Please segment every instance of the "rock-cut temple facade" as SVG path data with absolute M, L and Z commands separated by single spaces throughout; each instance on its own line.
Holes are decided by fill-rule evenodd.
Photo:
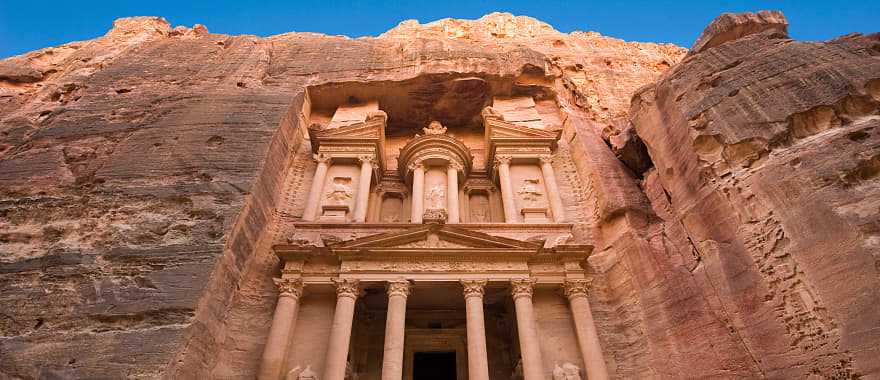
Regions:
M 494 13 L 475 20 L 405 21 L 380 36 L 356 38 L 297 32 L 267 37 L 216 35 L 203 26 L 173 28 L 161 17 L 120 18 L 105 36 L 0 59 L 0 379 L 505 380 L 700 379 L 880 379 L 880 35 L 855 33 L 824 42 L 793 41 L 781 12 L 719 15 L 688 50 L 671 44 L 628 42 L 591 32 L 562 33 L 530 17 Z

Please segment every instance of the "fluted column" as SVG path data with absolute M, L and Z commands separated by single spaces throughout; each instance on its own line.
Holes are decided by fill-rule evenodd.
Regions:
M 355 222 L 360 222 L 362 223 L 366 221 L 367 210 L 370 193 L 370 187 L 372 178 L 373 164 L 373 155 L 365 155 L 359 157 L 360 163 L 361 165 L 360 172 L 354 217 Z
M 340 279 L 334 278 L 332 280 L 336 288 L 337 298 L 337 302 L 331 329 L 325 365 L 325 370 L 323 374 L 323 379 L 328 380 L 344 380 L 350 341 L 355 304 L 357 298 L 359 294 L 359 281 L 354 279 Z
M 278 380 L 281 376 L 281 371 L 291 334 L 294 329 L 297 318 L 299 301 L 302 295 L 303 285 L 301 278 L 293 279 L 273 279 L 280 292 L 266 344 L 263 354 L 258 379 L 263 380 Z
M 561 223 L 564 219 L 564 210 L 558 187 L 552 162 L 551 156 L 547 155 L 544 155 L 539 157 L 542 173 L 546 187 L 547 192 L 552 213 L 555 221 Z
M 381 380 L 398 380 L 402 379 L 405 332 L 405 319 L 407 298 L 410 292 L 410 282 L 406 280 L 399 280 L 395 281 L 390 281 L 387 288 L 388 302 L 385 331 L 384 349 Z
M 423 163 L 415 163 L 410 166 L 413 171 L 412 189 L 411 216 L 411 223 L 422 223 L 424 211 L 423 209 L 424 193 L 424 181 L 425 169 Z
M 459 169 L 455 163 L 450 163 L 447 168 L 447 214 L 448 216 L 447 223 L 459 223 L 460 221 L 459 210 L 460 212 L 459 200 L 458 177 L 458 171 Z
M 484 290 L 487 280 L 462 280 L 461 283 L 464 289 L 464 295 L 466 303 L 466 321 L 468 360 L 468 380 L 489 380 L 486 339 L 485 335 L 484 308 L 483 300 Z
M 328 170 L 329 169 L 330 157 L 324 154 L 320 154 L 316 156 L 317 165 L 312 184 L 303 215 L 303 220 L 312 221 L 317 218 L 317 213 L 320 202 L 322 192 Z
M 532 302 L 533 287 L 536 280 L 532 279 L 516 279 L 511 281 L 511 291 L 514 301 L 522 362 L 524 380 L 544 380 L 543 362 L 537 333 L 537 329 Z
M 569 301 L 572 314 L 575 326 L 576 333 L 588 379 L 593 380 L 604 380 L 608 379 L 608 374 L 596 328 L 587 296 L 590 283 L 588 280 L 566 280 L 563 286 L 563 290 Z
M 510 175 L 510 168 L 511 156 L 496 156 L 496 163 L 498 167 L 499 180 L 501 189 L 503 206 L 505 217 L 505 222 L 510 223 L 514 223 L 518 222 L 516 209 Z

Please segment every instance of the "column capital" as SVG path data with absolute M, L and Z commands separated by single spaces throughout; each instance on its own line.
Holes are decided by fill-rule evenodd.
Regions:
M 562 285 L 563 291 L 566 297 L 570 300 L 577 297 L 587 297 L 588 292 L 591 286 L 592 280 L 582 279 L 572 280 L 574 279 L 566 279 Z
M 418 162 L 413 162 L 409 164 L 408 168 L 409 170 L 424 169 L 424 166 L 422 162 L 420 161 L 416 161 Z
M 364 163 L 368 163 L 372 164 L 375 158 L 375 154 L 361 154 L 363 155 L 358 155 L 358 159 L 362 164 Z
M 400 279 L 400 280 L 387 281 L 387 294 L 389 298 L 393 296 L 401 296 L 406 297 L 410 294 L 410 290 L 411 284 L 408 280 Z
M 279 290 L 279 297 L 292 297 L 298 299 L 302 296 L 303 288 L 304 287 L 303 282 L 301 278 L 274 278 L 273 281 Z
M 553 159 L 552 155 L 539 155 L 538 157 L 540 164 L 552 164 Z
M 472 297 L 483 298 L 485 290 L 484 288 L 487 283 L 487 279 L 481 279 L 479 280 L 460 280 L 460 282 L 463 287 L 463 292 L 465 299 Z
M 533 287 L 537 280 L 532 278 L 526 278 L 524 279 L 513 279 L 510 281 L 511 285 L 511 293 L 514 300 L 521 297 L 526 297 L 531 298 L 533 294 Z
M 330 155 L 322 153 L 321 153 L 314 155 L 314 159 L 320 164 L 320 163 L 324 163 L 325 164 L 330 162 L 332 158 Z
M 512 156 L 508 155 L 496 155 L 495 158 L 495 164 L 498 165 L 509 165 L 512 159 Z
M 349 297 L 355 299 L 357 299 L 360 293 L 359 280 L 355 279 L 331 278 L 331 280 L 336 288 L 337 298 L 345 297 Z
M 456 171 L 461 171 L 463 170 L 463 166 L 457 162 L 455 161 L 450 161 L 447 166 L 447 169 L 452 169 Z

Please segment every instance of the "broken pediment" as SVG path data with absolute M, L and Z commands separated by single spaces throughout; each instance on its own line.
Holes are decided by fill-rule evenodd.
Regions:
M 484 249 L 500 249 L 537 251 L 543 245 L 532 242 L 526 242 L 487 234 L 447 225 L 423 225 L 400 232 L 383 233 L 329 245 L 328 248 L 334 251 L 358 250 L 377 250 L 423 248 Z

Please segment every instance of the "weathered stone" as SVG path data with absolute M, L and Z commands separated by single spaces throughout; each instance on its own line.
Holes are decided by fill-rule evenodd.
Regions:
M 518 371 L 534 377 L 581 376 L 578 367 L 615 378 L 743 378 L 877 378 L 878 332 L 877 179 L 880 167 L 875 130 L 880 119 L 880 37 L 851 35 L 822 44 L 788 40 L 785 17 L 777 12 L 721 16 L 705 30 L 684 62 L 685 49 L 670 45 L 626 42 L 590 32 L 561 33 L 533 18 L 496 13 L 474 20 L 406 21 L 376 39 L 290 33 L 265 38 L 210 34 L 204 26 L 174 28 L 157 16 L 119 19 L 104 37 L 41 50 L 0 61 L 0 304 L 0 378 L 256 378 L 279 297 L 273 278 L 310 273 L 294 304 L 288 290 L 281 310 L 296 310 L 288 347 L 275 339 L 266 371 L 291 378 L 320 377 L 330 367 L 335 376 L 379 377 L 384 330 L 387 295 L 376 274 L 401 273 L 447 279 L 452 286 L 415 279 L 406 305 L 389 308 L 421 331 L 402 341 L 435 349 L 456 340 L 465 354 L 465 326 L 483 321 L 486 360 L 472 369 L 475 378 L 507 378 Z M 361 288 L 341 293 L 347 309 L 358 299 L 348 334 L 338 333 L 332 364 L 324 362 L 337 296 L 329 283 L 341 274 L 364 276 Z M 317 217 L 326 185 L 348 178 L 336 224 L 304 217 L 310 198 Z M 411 223 L 412 193 L 420 193 L 425 208 L 447 215 L 445 223 Z M 457 276 L 477 271 L 489 282 L 466 307 Z M 519 343 L 510 331 L 519 316 L 524 322 L 528 368 L 516 367 Z M 533 292 L 519 291 L 515 307 L 509 289 L 511 277 L 540 279 Z M 430 254 L 430 260 L 372 255 L 386 248 Z M 420 156 L 411 141 L 432 140 L 436 148 Z M 559 261 L 585 252 L 596 247 L 587 262 Z M 316 258 L 300 265 L 288 256 L 303 252 Z M 345 338 L 356 347 L 345 364 Z M 574 284 L 565 294 L 548 285 Z

